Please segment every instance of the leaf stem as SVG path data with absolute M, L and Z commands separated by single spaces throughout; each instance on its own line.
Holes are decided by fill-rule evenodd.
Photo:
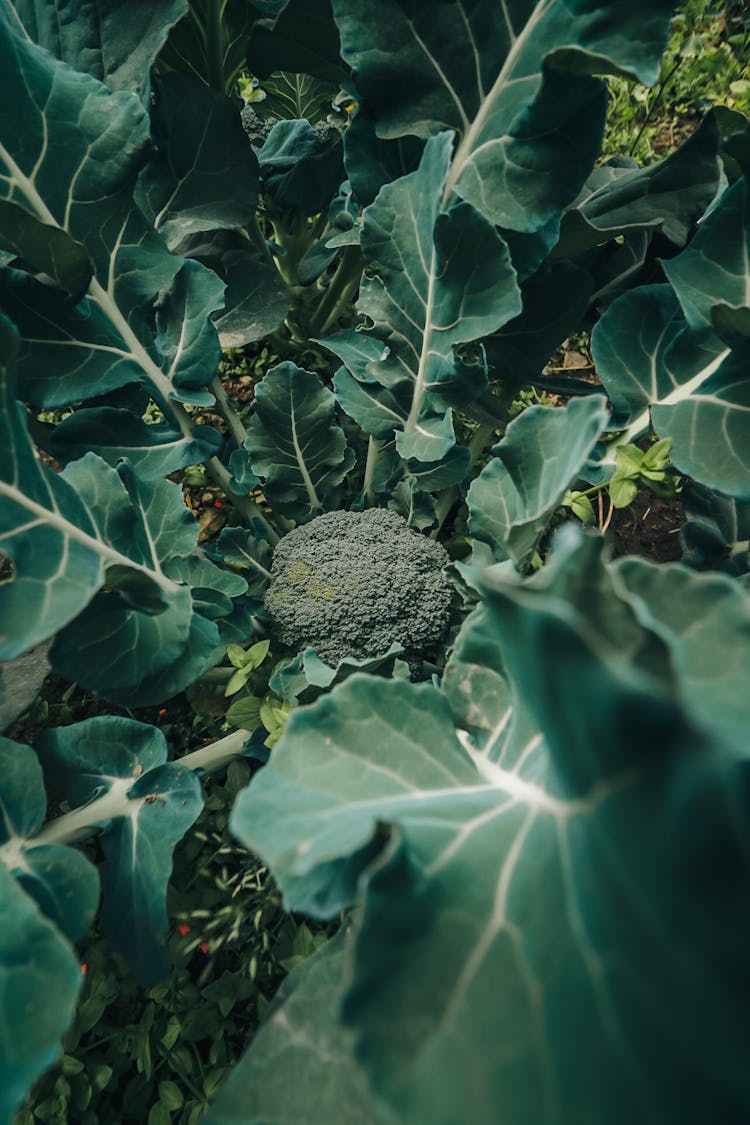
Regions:
M 206 58 L 208 83 L 210 87 L 222 93 L 226 93 L 226 81 L 224 69 L 223 50 L 223 37 L 221 15 L 221 6 L 219 0 L 207 0 L 206 9 Z
M 0 849 L 0 854 L 12 844 L 21 854 L 26 850 L 48 845 L 71 844 L 91 835 L 102 825 L 119 816 L 130 815 L 134 801 L 145 801 L 146 797 L 133 799 L 128 795 L 135 782 L 133 777 L 115 779 L 106 793 L 83 806 L 55 818 L 46 824 L 37 835 L 25 841 L 26 847 L 18 849 L 18 842 L 14 838 Z M 241 754 L 247 738 L 247 731 L 234 731 L 228 735 L 173 762 L 192 771 L 211 772 L 219 769 Z
M 360 281 L 362 266 L 361 254 L 358 246 L 348 246 L 345 250 L 326 291 L 310 321 L 309 329 L 311 337 L 325 336 L 335 324 Z
M 270 543 L 275 546 L 280 537 L 277 532 L 264 513 L 259 503 L 249 495 L 242 496 L 231 489 L 231 475 L 218 457 L 212 457 L 206 464 L 206 473 L 214 482 L 220 486 L 231 503 L 247 523 L 251 524 L 259 522 L 263 526 Z
M 229 399 L 219 377 L 215 376 L 211 382 L 210 388 L 216 399 L 218 411 L 226 422 L 233 440 L 238 448 L 242 447 L 247 437 L 247 431 L 238 413 Z

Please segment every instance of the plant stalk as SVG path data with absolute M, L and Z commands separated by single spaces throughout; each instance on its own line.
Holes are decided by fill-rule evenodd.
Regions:
M 359 282 L 361 274 L 361 256 L 358 246 L 348 246 L 345 250 L 322 299 L 310 321 L 310 337 L 318 337 L 326 334 L 335 323 L 343 310 L 345 304 L 349 302 L 354 288 Z
M 210 87 L 222 93 L 226 93 L 226 82 L 224 70 L 223 47 L 223 36 L 220 0 L 207 0 L 206 11 L 206 49 L 207 75 Z
M 263 527 L 271 545 L 275 546 L 280 537 L 262 510 L 260 504 L 249 495 L 239 495 L 231 489 L 231 475 L 218 457 L 212 457 L 205 465 L 207 474 L 214 482 L 220 486 L 233 506 L 248 524 L 260 523 Z
M 238 413 L 229 399 L 219 377 L 216 375 L 209 386 L 217 401 L 218 411 L 227 423 L 231 436 L 237 448 L 241 448 L 247 437 L 247 431 Z

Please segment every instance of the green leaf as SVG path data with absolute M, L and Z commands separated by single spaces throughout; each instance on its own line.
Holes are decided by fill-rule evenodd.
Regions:
M 240 571 L 248 584 L 248 592 L 253 596 L 262 597 L 271 579 L 271 566 L 273 549 L 266 539 L 242 528 L 224 528 L 219 536 L 218 549 L 222 561 L 227 565 Z
M 330 0 L 289 0 L 279 13 L 277 4 L 273 10 L 274 20 L 262 20 L 253 31 L 248 52 L 248 65 L 254 75 L 263 79 L 275 71 L 292 71 L 315 77 L 338 85 L 348 72 L 340 57 L 339 34 L 332 14 Z
M 718 202 L 705 217 L 687 247 L 676 257 L 662 263 L 665 274 L 675 290 L 690 327 L 699 330 L 712 326 L 711 310 L 715 305 L 726 304 L 738 309 L 749 304 L 748 291 L 750 287 L 750 187 L 744 177 L 725 190 Z
M 446 132 L 428 141 L 418 170 L 383 188 L 374 203 L 365 210 L 361 246 L 366 265 L 357 310 L 372 322 L 372 335 L 382 346 L 381 359 L 370 362 L 359 393 L 371 396 L 370 411 L 381 405 L 382 417 L 369 420 L 361 408 L 354 413 L 360 423 L 368 421 L 368 430 L 382 436 L 396 425 L 405 432 L 399 438 L 399 451 L 404 457 L 427 461 L 440 459 L 454 443 L 452 436 L 434 441 L 434 428 L 442 425 L 448 405 L 477 396 L 487 383 L 482 369 L 464 367 L 454 356 L 454 347 L 495 330 L 520 311 L 520 297 L 506 246 L 493 228 L 470 207 L 460 204 L 440 214 L 443 185 L 450 161 L 451 137 Z M 336 351 L 336 338 L 328 338 L 326 346 Z M 346 393 L 339 379 L 338 393 Z M 386 389 L 381 396 L 377 384 Z
M 584 524 L 593 525 L 596 521 L 594 510 L 590 497 L 578 491 L 569 491 L 566 495 L 563 502 Z
M 509 382 L 522 385 L 539 378 L 556 347 L 578 328 L 588 308 L 593 282 L 588 273 L 569 262 L 557 262 L 534 274 L 521 288 L 523 310 L 499 330 L 483 341 L 489 365 L 496 370 L 492 373 L 502 380 L 504 388 Z
M 497 562 L 509 558 L 522 570 L 527 567 L 553 512 L 562 503 L 567 489 L 580 473 L 608 419 L 608 413 L 600 395 L 571 401 L 564 410 L 534 406 L 527 409 L 509 425 L 505 437 L 493 450 L 494 456 L 471 486 L 468 495 L 471 535 L 489 545 Z
M 273 265 L 258 253 L 248 239 L 235 232 L 218 230 L 188 240 L 181 250 L 214 271 L 226 283 L 223 311 L 214 313 L 213 322 L 219 334 L 219 340 L 223 348 L 237 348 L 264 337 L 281 326 L 288 312 L 290 297 L 288 288 Z
M 35 841 L 45 815 L 46 801 L 41 768 L 34 752 L 29 747 L 0 737 L 0 859 L 49 920 L 71 941 L 79 939 L 91 926 L 99 903 L 99 879 L 96 869 L 88 859 L 72 848 Z
M 48 275 L 56 284 L 76 296 L 85 291 L 91 278 L 92 268 L 88 255 L 84 247 L 59 228 L 40 221 L 17 204 L 3 199 L 0 203 L 0 248 L 17 256 L 34 272 Z
M 678 247 L 684 246 L 694 225 L 714 198 L 719 187 L 720 167 L 718 156 L 719 133 L 714 114 L 709 114 L 689 139 L 662 161 L 644 168 L 627 168 L 614 161 L 606 163 L 591 174 L 581 194 L 563 219 L 559 241 L 553 252 L 553 257 L 574 256 L 617 236 L 642 228 L 652 232 L 660 231 Z
M 338 507 L 339 486 L 353 465 L 355 453 L 347 446 L 344 432 L 335 420 L 335 402 L 332 393 L 323 386 L 318 376 L 303 370 L 286 361 L 270 370 L 256 389 L 253 412 L 245 445 L 252 469 L 263 481 L 264 492 L 274 509 L 284 516 L 303 522 L 326 510 Z
M 252 4 L 246 0 L 225 0 L 220 12 L 213 6 L 213 0 L 190 0 L 189 14 L 170 30 L 169 37 L 160 57 L 160 63 L 171 69 L 180 71 L 214 89 L 231 96 L 236 95 L 238 78 L 246 66 L 247 38 L 257 17 L 254 6 L 268 12 L 268 4 Z M 277 10 L 278 6 L 273 0 L 268 0 L 272 10 Z
M 176 763 L 166 763 L 167 749 L 163 735 L 155 728 L 128 719 L 101 717 L 44 732 L 38 745 L 44 767 L 66 798 L 75 803 L 105 794 L 111 797 L 108 814 L 103 810 L 101 842 L 107 863 L 102 880 L 103 896 L 101 923 L 115 949 L 126 958 L 143 984 L 152 985 L 170 970 L 170 960 L 165 948 L 168 923 L 165 900 L 167 882 L 172 871 L 172 850 L 199 814 L 203 804 L 201 785 L 195 773 Z
M 0 657 L 8 660 L 50 636 L 77 615 L 90 601 L 103 582 L 104 564 L 92 519 L 72 485 L 38 461 L 26 430 L 25 413 L 15 399 L 14 363 L 18 346 L 18 335 L 9 320 L 0 314 L 0 472 L 0 530 L 3 555 L 12 561 L 11 580 L 0 583 Z M 46 595 L 54 581 L 55 597 Z
M 88 399 L 135 381 L 142 382 L 163 410 L 190 433 L 186 415 L 174 406 L 175 399 L 207 405 L 212 401 L 204 388 L 212 377 L 219 358 L 218 340 L 208 317 L 221 306 L 223 287 L 209 271 L 171 255 L 132 200 L 134 184 L 149 151 L 149 123 L 140 101 L 127 91 L 113 93 L 86 75 L 76 73 L 24 39 L 10 24 L 6 8 L 0 16 L 0 67 L 4 76 L 0 97 L 0 115 L 12 124 L 5 147 L 0 145 L 1 196 L 24 209 L 39 222 L 56 226 L 86 249 L 95 270 L 87 295 L 77 303 L 16 270 L 0 270 L 0 291 L 4 307 L 18 325 L 24 341 L 18 361 L 25 396 L 49 407 Z
M 367 658 L 345 657 L 333 667 L 322 660 L 312 648 L 305 649 L 292 660 L 281 665 L 269 680 L 269 687 L 290 704 L 308 703 L 323 690 L 343 681 L 356 672 L 379 673 L 387 675 L 393 674 L 395 659 L 403 650 L 401 645 L 394 642 L 385 653 Z
M 175 1082 L 170 1080 L 164 1080 L 159 1083 L 159 1095 L 160 1101 L 168 1111 L 173 1112 L 178 1110 L 182 1107 L 184 1100 L 183 1096 L 179 1088 Z
M 616 299 L 597 323 L 592 334 L 592 353 L 597 371 L 613 407 L 613 425 L 625 426 L 629 423 L 642 429 L 648 425 L 650 405 L 689 396 L 695 388 L 708 379 L 715 368 L 717 356 L 728 351 L 712 336 L 689 334 L 675 294 L 669 285 L 649 285 L 634 289 Z
M 254 216 L 257 201 L 259 172 L 257 158 L 244 133 L 236 105 L 222 93 L 217 93 L 174 71 L 157 78 L 153 92 L 152 129 L 155 153 L 141 174 L 137 196 L 140 207 L 173 250 L 188 236 L 223 228 L 244 228 Z
M 263 191 L 277 207 L 298 210 L 307 215 L 313 215 L 327 209 L 345 176 L 341 133 L 334 125 L 325 133 L 316 130 L 305 120 L 282 120 L 275 124 L 258 154 L 263 183 Z
M 297 119 L 305 119 L 313 125 L 329 116 L 338 89 L 337 85 L 317 79 L 305 74 L 277 70 L 262 81 L 262 91 L 265 96 L 259 100 L 253 99 L 250 103 L 253 109 L 262 120 Z M 249 48 L 252 54 L 255 46 L 254 41 Z
M 4 918 L 12 920 L 12 925 L 3 926 L 0 935 L 0 1026 L 3 1032 L 0 1050 L 0 1120 L 10 1122 L 35 1079 L 49 1067 L 60 1053 L 60 1039 L 72 1021 L 82 977 L 74 952 L 53 924 L 42 916 L 37 906 L 0 863 L 0 906 Z
M 376 122 L 370 113 L 366 102 L 356 99 L 358 103 L 355 116 L 345 131 L 344 138 L 345 163 L 354 195 L 363 206 L 371 204 L 384 185 L 416 170 L 423 150 L 423 142 L 415 136 L 407 136 L 393 140 L 381 140 L 376 133 Z
M 103 554 L 145 576 L 166 595 L 166 607 L 156 614 L 150 599 L 143 610 L 120 597 L 121 576 L 114 591 L 103 590 L 69 626 L 57 634 L 50 653 L 51 664 L 60 673 L 115 702 L 145 704 L 171 697 L 217 662 L 223 651 L 212 605 L 204 600 L 202 590 L 211 586 L 230 599 L 245 593 L 242 577 L 224 572 L 197 553 L 198 527 L 179 497 L 179 485 L 166 481 L 145 482 L 136 476 L 125 462 L 113 471 L 91 453 L 68 466 L 63 477 L 73 485 L 96 522 L 97 544 Z M 223 603 L 225 614 L 232 610 L 230 601 Z
M 225 697 L 230 697 L 235 694 L 245 686 L 252 670 L 249 668 L 240 668 L 232 675 L 227 684 L 224 693 Z
M 62 0 L 54 0 L 41 6 L 32 0 L 11 0 L 16 16 L 31 39 L 73 68 L 91 75 L 114 90 L 133 90 L 145 99 L 148 93 L 151 68 L 167 37 L 169 30 L 186 12 L 188 6 L 185 0 L 159 0 L 142 7 L 124 8 L 114 0 L 104 0 L 95 8 L 77 7 L 72 14 Z
M 680 536 L 684 561 L 695 568 L 720 570 L 733 574 L 744 574 L 750 569 L 750 501 L 737 501 L 688 480 L 683 490 L 683 505 L 686 517 Z
M 615 474 L 609 484 L 609 494 L 612 504 L 615 509 L 621 509 L 630 505 L 638 494 L 639 489 L 636 481 L 629 477 L 621 477 Z
M 457 131 L 459 139 L 447 180 L 446 197 L 453 189 L 495 225 L 521 231 L 535 231 L 554 219 L 578 193 L 599 152 L 605 110 L 605 89 L 589 74 L 624 73 L 649 83 L 657 79 L 659 60 L 667 39 L 672 3 L 619 5 L 614 10 L 605 2 L 562 8 L 556 4 L 513 4 L 499 11 L 492 0 L 484 0 L 471 6 L 390 0 L 380 4 L 375 21 L 365 0 L 334 0 L 334 11 L 341 35 L 342 55 L 353 68 L 357 85 L 376 119 L 378 135 L 385 140 L 415 133 L 424 137 L 446 128 Z
M 290 973 L 277 994 L 272 1008 L 254 1039 L 251 1048 L 236 1067 L 204 1120 L 207 1125 L 246 1125 L 250 1122 L 293 1122 L 297 1125 L 319 1125 L 322 1121 L 339 1119 L 350 1125 L 371 1125 L 389 1120 L 376 1111 L 364 1074 L 354 1060 L 350 1035 L 336 1018 L 346 965 L 345 937 L 342 932 Z M 318 1083 L 322 1066 L 331 1081 Z
M 677 469 L 706 485 L 738 497 L 748 496 L 748 460 L 745 452 L 750 435 L 747 406 L 750 402 L 750 382 L 747 377 L 748 343 L 744 341 L 731 351 L 713 333 L 689 331 L 675 295 L 668 285 L 639 287 L 615 300 L 593 330 L 592 349 L 598 373 L 615 410 L 615 424 L 629 424 L 619 442 L 631 441 L 645 431 L 651 423 L 662 438 L 672 438 L 670 459 Z M 616 461 L 615 445 L 601 462 L 607 467 Z
M 686 711 L 728 740 L 734 739 L 741 754 L 745 751 L 748 715 L 746 679 L 750 653 L 750 595 L 725 575 L 697 573 L 681 565 L 658 566 L 643 559 L 630 557 L 614 563 L 614 571 L 623 582 L 629 599 L 641 624 L 661 636 L 672 652 L 680 683 L 680 699 Z
M 261 700 L 254 696 L 247 696 L 238 700 L 228 708 L 225 718 L 230 725 L 239 729 L 250 731 L 255 730 L 261 723 L 260 712 Z
M 157 480 L 181 468 L 208 460 L 219 452 L 222 446 L 222 438 L 218 431 L 209 426 L 199 425 L 184 434 L 168 423 L 147 424 L 128 410 L 103 406 L 97 408 L 81 409 L 70 415 L 55 427 L 49 444 L 57 460 L 64 465 L 81 457 L 93 448 L 113 468 L 122 459 L 127 458 L 144 480 Z

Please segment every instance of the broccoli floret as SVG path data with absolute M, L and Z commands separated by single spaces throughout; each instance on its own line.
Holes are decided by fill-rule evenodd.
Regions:
M 288 533 L 276 547 L 272 563 L 272 579 L 264 602 L 280 641 L 294 651 L 311 646 L 322 659 L 334 667 L 344 657 L 366 658 L 384 653 L 395 641 L 402 645 L 406 659 L 414 662 L 443 637 L 448 627 L 452 588 L 443 569 L 450 560 L 442 545 L 411 529 L 401 515 L 386 509 L 372 509 L 362 512 L 337 511 L 320 516 Z
M 251 103 L 246 103 L 241 112 L 241 118 L 243 127 L 253 147 L 258 149 L 262 147 L 275 123 L 272 119 L 265 120 L 258 115 Z

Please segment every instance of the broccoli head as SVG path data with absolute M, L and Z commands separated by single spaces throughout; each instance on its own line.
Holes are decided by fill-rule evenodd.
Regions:
M 450 560 L 442 545 L 411 529 L 401 516 L 385 508 L 358 512 L 337 511 L 320 516 L 288 533 L 276 546 L 272 566 L 272 579 L 264 602 L 281 643 L 295 650 L 311 646 L 324 661 L 334 666 L 344 657 L 366 658 L 384 653 L 395 641 L 402 645 L 405 657 L 414 662 L 444 636 L 449 622 L 452 587 L 443 569 Z

